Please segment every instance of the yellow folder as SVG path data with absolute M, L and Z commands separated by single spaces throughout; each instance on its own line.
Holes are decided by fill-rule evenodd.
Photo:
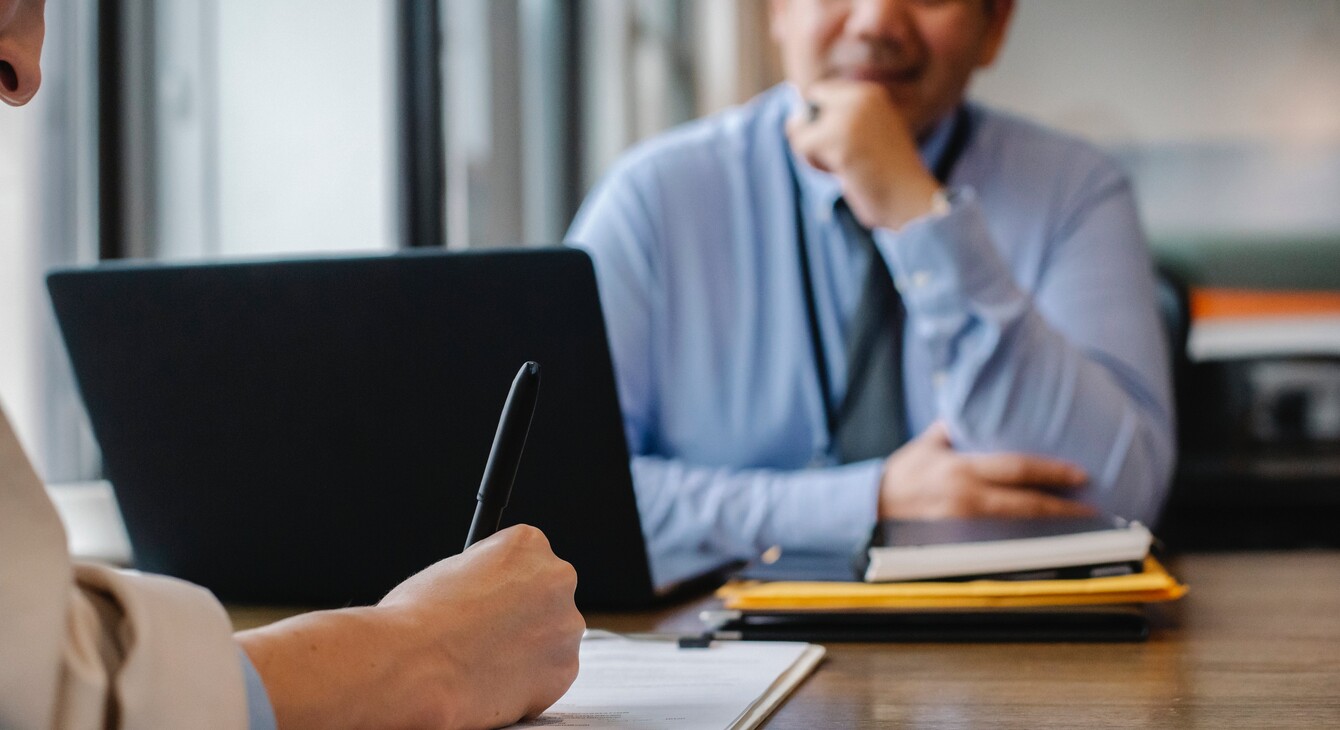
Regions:
M 1188 591 L 1156 559 L 1148 557 L 1142 573 L 1119 576 L 1082 579 L 1022 581 L 980 580 L 961 582 L 864 583 L 854 582 L 731 581 L 716 593 L 730 610 L 816 611 L 882 609 L 973 608 L 1002 608 L 1123 604 L 1165 602 L 1181 598 Z

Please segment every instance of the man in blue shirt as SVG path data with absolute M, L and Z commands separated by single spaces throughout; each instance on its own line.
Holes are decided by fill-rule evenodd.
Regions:
M 592 254 L 599 278 L 638 495 L 654 569 L 669 556 L 690 552 L 746 559 L 771 546 L 847 551 L 867 537 L 877 518 L 1081 515 L 1098 509 L 1146 521 L 1156 520 L 1169 480 L 1174 448 L 1168 359 L 1155 306 L 1154 274 L 1128 181 L 1112 161 L 1085 143 L 963 100 L 970 78 L 1000 52 L 1014 0 L 772 0 L 771 23 L 788 81 L 736 109 L 676 129 L 629 152 L 590 195 L 573 223 L 568 240 Z
M 575 570 L 555 556 L 539 529 L 516 525 L 405 580 L 376 606 L 314 612 L 233 636 L 226 613 L 209 592 L 181 581 L 71 562 L 61 522 L 0 408 L 0 728 L 279 728 L 410 727 L 457 728 L 497 727 L 541 712 L 565 693 L 576 677 L 583 621 L 574 604 Z M 31 99 L 40 84 L 39 60 L 44 34 L 44 0 L 0 0 L 0 101 L 19 107 Z

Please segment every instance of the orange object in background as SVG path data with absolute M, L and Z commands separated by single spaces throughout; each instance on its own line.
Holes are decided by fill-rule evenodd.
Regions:
M 1334 316 L 1340 315 L 1340 291 L 1308 291 L 1213 288 L 1197 288 L 1192 289 L 1190 293 L 1192 320 L 1197 321 L 1212 319 L 1240 319 L 1244 318 Z

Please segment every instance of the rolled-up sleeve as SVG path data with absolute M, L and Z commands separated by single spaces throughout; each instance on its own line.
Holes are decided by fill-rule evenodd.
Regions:
M 922 339 L 933 361 L 937 415 L 948 423 L 956 448 L 965 451 L 1014 451 L 1044 454 L 1078 463 L 1091 477 L 1084 499 L 1111 512 L 1152 523 L 1161 509 L 1172 466 L 1175 446 L 1168 356 L 1157 313 L 1153 267 L 1124 178 L 1097 179 L 1077 197 L 1076 210 L 1058 224 L 1041 284 L 1033 293 L 1024 292 L 1001 254 L 972 189 L 958 190 L 950 213 L 916 221 L 897 234 L 877 230 L 876 237 L 904 297 L 913 336 Z

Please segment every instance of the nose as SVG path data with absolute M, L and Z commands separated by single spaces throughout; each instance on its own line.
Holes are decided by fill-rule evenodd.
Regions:
M 912 24 L 908 0 L 856 0 L 848 20 L 849 29 L 859 37 L 870 39 L 897 40 L 906 40 L 912 32 Z
M 0 6 L 8 5 L 11 10 L 0 22 L 0 100 L 15 107 L 27 103 L 37 91 L 41 81 L 41 74 L 39 65 L 45 30 L 43 15 L 43 2 L 21 2 L 16 6 L 0 0 Z
M 27 54 L 16 52 L 0 47 L 0 99 L 12 106 L 20 106 L 28 102 L 35 94 L 40 85 L 41 77 L 37 62 L 27 58 Z

